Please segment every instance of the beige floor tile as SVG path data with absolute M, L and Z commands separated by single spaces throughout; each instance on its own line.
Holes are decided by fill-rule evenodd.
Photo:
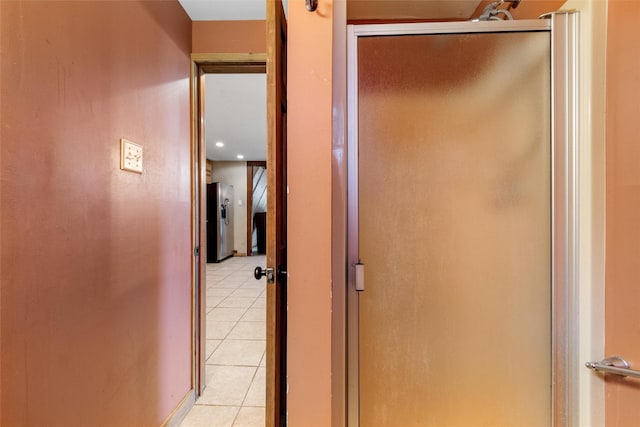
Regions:
M 206 326 L 206 339 L 216 339 L 221 340 L 227 337 L 229 333 L 233 328 L 237 322 L 221 321 L 216 321 L 207 319 Z
M 232 308 L 218 307 L 210 311 L 207 315 L 207 321 L 211 320 L 216 321 L 238 321 L 244 314 L 248 310 L 245 308 Z
M 236 308 L 249 308 L 254 302 L 256 298 L 254 297 L 239 297 L 229 296 L 221 301 L 218 305 L 219 307 Z
M 229 339 L 252 340 L 266 340 L 266 322 L 241 322 L 243 321 L 237 323 L 233 330 L 229 333 L 228 337 Z
M 241 277 L 235 277 L 232 273 L 230 276 L 219 282 L 217 282 L 217 286 L 220 287 L 238 287 L 240 286 L 249 280 L 249 277 L 239 276 Z
M 239 288 L 234 291 L 231 295 L 235 297 L 251 297 L 255 298 L 259 296 L 263 292 L 262 288 Z
M 223 340 L 207 339 L 206 342 L 206 355 L 205 360 L 207 360 L 213 353 L 217 348 L 222 341 Z
M 229 287 L 234 288 L 232 287 L 236 287 L 239 285 L 225 285 L 225 283 L 224 279 L 219 280 L 215 280 L 208 277 L 206 281 L 207 287 L 213 287 L 222 288 Z
M 231 286 L 222 286 L 225 282 L 225 278 L 215 279 L 208 276 L 206 278 L 206 282 L 207 286 L 224 287 L 233 287 Z
M 241 408 L 235 421 L 232 427 L 264 427 L 265 423 L 265 408 L 242 407 L 244 408 Z
M 242 317 L 240 320 L 243 321 L 251 321 L 256 322 L 254 321 L 265 322 L 266 320 L 266 312 L 264 308 L 251 308 L 247 310 L 247 311 Z
M 237 290 L 234 288 L 221 288 L 213 287 L 209 286 L 206 290 L 206 296 L 209 297 L 218 296 L 223 297 L 227 297 Z
M 245 283 L 259 283 L 264 281 L 266 285 L 266 279 L 255 279 L 254 273 L 255 275 L 254 269 L 255 267 L 252 268 L 245 270 L 247 271 L 242 271 L 240 272 L 243 276 L 248 278 L 248 281 Z
M 243 406 L 265 407 L 266 383 L 266 368 L 258 368 L 258 369 L 243 403 Z
M 242 289 L 248 289 L 246 288 L 253 289 L 264 289 L 266 285 L 266 283 L 262 280 L 258 280 L 260 281 L 253 279 L 255 280 L 250 280 L 244 283 L 239 287 Z
M 227 276 L 233 273 L 237 269 L 234 266 L 227 264 L 218 263 L 216 266 L 214 271 L 219 274 L 226 274 Z
M 221 343 L 213 353 L 211 357 L 207 359 L 207 364 L 244 366 L 258 366 L 262 358 L 266 346 L 266 342 L 261 340 L 238 340 L 226 339 Z
M 203 394 L 198 401 L 199 404 L 210 405 L 223 405 L 240 406 L 245 398 L 257 368 L 253 367 L 227 366 L 207 365 L 207 386 Z
M 206 353 L 207 357 L 206 374 L 207 388 L 181 427 L 205 427 L 230 426 L 235 416 L 237 426 L 264 426 L 264 384 L 265 362 L 264 341 L 265 331 L 264 320 L 266 304 L 264 294 L 266 284 L 265 279 L 258 281 L 253 278 L 253 271 L 256 265 L 265 266 L 265 255 L 252 257 L 232 257 L 220 263 L 208 264 L 206 269 L 207 289 L 206 294 L 209 313 L 206 324 L 207 332 Z M 228 363 L 246 363 L 252 366 L 239 366 L 216 364 L 211 362 Z M 231 331 L 242 340 L 232 340 L 230 335 Z M 258 360 L 260 368 L 254 367 Z M 239 408 L 244 399 L 244 408 Z M 217 310 L 221 308 L 233 310 Z M 241 310 L 241 317 L 237 317 Z M 241 319 L 240 324 L 235 321 Z
M 211 277 L 216 279 L 220 279 L 225 277 L 225 276 L 229 274 L 228 272 L 224 271 L 221 270 L 219 265 L 217 264 L 209 264 L 206 269 L 207 277 Z
M 228 276 L 230 274 L 227 272 L 221 272 L 214 270 L 210 268 L 207 268 L 206 272 L 206 276 L 207 280 L 213 280 L 218 281 L 222 280 Z
M 208 386 L 212 381 L 215 366 L 211 365 L 205 365 L 205 384 Z M 199 400 L 195 402 L 197 403 L 195 404 L 199 404 L 200 400 Z
M 229 281 L 230 280 L 224 279 L 226 280 L 218 281 L 211 281 L 207 280 L 207 287 L 218 288 L 230 288 L 234 289 L 239 287 L 243 284 L 242 282 L 238 283 Z
M 258 297 L 251 307 L 252 308 L 266 308 L 266 298 L 264 297 Z
M 226 267 L 221 269 L 217 271 L 221 273 L 226 273 L 227 275 L 225 278 L 225 280 L 230 278 L 233 277 L 234 274 L 237 274 L 238 270 L 238 268 L 239 267 L 230 265 Z
M 233 270 L 234 263 L 234 259 L 232 258 L 227 258 L 222 261 L 217 263 L 216 262 L 219 271 L 224 270 L 232 269 Z
M 196 405 L 191 410 L 187 416 L 180 425 L 180 427 L 231 427 L 240 408 L 239 407 L 223 406 L 208 406 Z
M 222 296 L 209 296 L 209 294 L 206 298 L 206 307 L 209 308 L 213 308 L 217 306 L 223 301 L 224 301 L 226 297 Z

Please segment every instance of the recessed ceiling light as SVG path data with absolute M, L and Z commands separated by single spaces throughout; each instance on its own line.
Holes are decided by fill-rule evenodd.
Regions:
M 236 158 L 240 159 L 244 159 L 244 156 L 241 154 L 240 154 L 236 156 L 238 157 Z
M 224 143 L 219 141 L 215 143 L 216 147 L 223 147 L 224 145 Z

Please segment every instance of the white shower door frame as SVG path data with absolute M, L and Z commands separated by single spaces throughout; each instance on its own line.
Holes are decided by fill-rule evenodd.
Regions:
M 347 338 L 347 425 L 352 427 L 360 425 L 359 406 L 359 357 L 358 292 L 355 285 L 356 267 L 359 262 L 358 243 L 358 43 L 359 37 L 408 35 L 547 31 L 551 33 L 551 176 L 552 306 L 551 333 L 552 385 L 552 420 L 554 427 L 576 425 L 578 418 L 578 376 L 582 365 L 578 359 L 578 251 L 579 247 L 578 162 L 578 63 L 577 52 L 578 30 L 578 12 L 558 12 L 539 20 L 403 24 L 348 25 L 347 36 L 348 160 L 348 225 Z

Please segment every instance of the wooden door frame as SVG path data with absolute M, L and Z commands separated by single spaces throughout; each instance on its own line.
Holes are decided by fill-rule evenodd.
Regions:
M 267 161 L 246 161 L 246 168 L 247 183 L 246 188 L 246 209 L 247 213 L 246 218 L 247 227 L 246 232 L 247 248 L 246 253 L 247 257 L 252 255 L 252 238 L 253 220 L 252 216 L 253 204 L 253 167 L 263 167 L 266 169 Z
M 286 83 L 287 79 L 287 25 L 282 2 L 269 0 L 266 3 L 267 63 L 267 188 L 266 266 L 272 277 L 267 276 L 267 308 L 266 323 L 267 327 L 266 358 L 266 394 L 265 417 L 266 426 L 271 427 L 287 426 L 287 420 L 287 267 L 287 111 Z
M 190 114 L 191 132 L 191 202 L 192 246 L 195 250 L 192 254 L 192 344 L 191 348 L 192 362 L 192 386 L 196 400 L 205 389 L 206 333 L 205 329 L 206 319 L 206 299 L 202 298 L 206 290 L 206 257 L 199 254 L 206 254 L 206 147 L 204 135 L 204 86 L 201 81 L 203 74 L 222 73 L 239 73 L 266 74 L 266 53 L 199 53 L 191 55 L 190 86 L 190 98 L 191 110 Z

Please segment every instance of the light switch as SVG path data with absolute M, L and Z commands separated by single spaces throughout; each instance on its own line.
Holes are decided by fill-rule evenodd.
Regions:
M 121 140 L 121 169 L 138 173 L 143 173 L 143 147 L 140 145 L 123 138 Z

